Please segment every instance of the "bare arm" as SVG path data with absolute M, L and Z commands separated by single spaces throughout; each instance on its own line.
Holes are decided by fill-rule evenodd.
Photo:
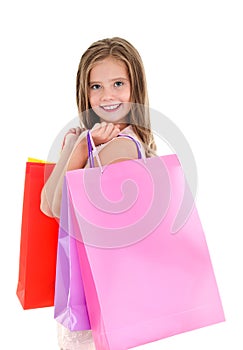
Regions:
M 65 143 L 61 153 L 60 157 L 53 170 L 49 178 L 46 182 L 42 190 L 41 195 L 41 199 L 40 208 L 42 212 L 48 216 L 53 217 L 59 217 L 59 210 L 61 198 L 62 186 L 63 181 L 67 168 L 68 162 L 71 156 L 77 145 L 81 140 L 85 138 L 86 134 L 85 132 L 80 135 L 81 131 L 80 128 L 76 128 L 76 132 L 71 134 L 66 137 Z
M 88 157 L 87 145 L 86 138 L 86 133 L 84 133 L 83 137 L 80 138 L 76 143 L 61 173 L 57 179 L 56 184 L 54 184 L 55 187 L 55 191 L 52 200 L 51 212 L 54 217 L 60 217 L 61 200 L 62 196 L 62 190 L 64 178 L 66 171 L 78 169 L 80 169 L 84 167 L 87 161 Z M 53 184 L 50 184 L 50 188 L 53 185 Z M 48 187 L 47 190 L 48 192 Z
M 60 157 L 60 158 L 48 180 L 42 189 L 41 198 L 41 210 L 47 215 L 53 217 L 59 217 L 60 213 L 62 190 L 63 182 L 66 171 L 84 168 L 87 162 L 88 154 L 86 136 L 86 131 L 76 139 L 76 143 L 72 140 L 65 145 Z M 106 144 L 104 148 L 102 148 L 99 155 L 102 165 L 118 162 L 124 160 L 138 158 L 137 149 L 135 144 L 131 139 L 116 137 L 120 132 L 119 126 L 109 123 L 102 123 L 94 126 L 94 127 L 91 131 L 94 142 L 96 146 L 100 144 Z M 97 163 L 95 159 L 95 164 L 97 167 Z
M 52 203 L 52 212 L 55 217 L 59 217 L 60 213 L 62 190 L 63 182 L 66 171 L 71 170 L 84 168 L 87 162 L 88 154 L 86 138 L 83 138 L 75 147 L 65 168 L 57 183 Z M 102 164 L 104 165 L 118 162 L 130 159 L 136 159 L 138 156 L 137 149 L 135 143 L 131 140 L 123 138 L 115 138 L 108 142 L 100 152 L 99 155 Z M 98 166 L 96 159 L 95 161 L 95 166 Z

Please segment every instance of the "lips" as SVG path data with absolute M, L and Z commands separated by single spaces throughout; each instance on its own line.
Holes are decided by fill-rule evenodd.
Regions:
M 118 110 L 121 105 L 121 103 L 117 103 L 119 104 L 104 105 L 99 106 L 104 110 L 108 112 L 113 112 L 117 110 Z

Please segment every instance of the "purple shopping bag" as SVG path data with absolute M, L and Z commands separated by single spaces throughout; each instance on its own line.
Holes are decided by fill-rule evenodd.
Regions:
M 65 180 L 68 219 L 73 224 L 69 232 L 76 240 L 88 311 L 96 349 L 123 350 L 174 335 L 224 321 L 224 314 L 204 233 L 195 205 L 178 227 L 177 231 L 173 233 L 173 227 L 182 202 L 185 189 L 185 181 L 182 169 L 176 155 L 148 158 L 145 162 L 141 160 L 131 160 L 109 165 L 104 168 L 102 174 L 99 168 L 84 169 L 67 172 Z
M 90 323 L 86 303 L 81 272 L 79 264 L 79 260 L 76 242 L 76 239 L 68 233 L 72 231 L 72 225 L 69 219 L 66 197 L 66 188 L 64 185 L 63 190 L 61 212 L 58 240 L 56 275 L 55 293 L 54 302 L 54 318 L 60 323 L 71 331 L 82 330 L 86 330 L 90 329 Z
M 70 330 L 75 331 L 86 330 L 90 329 L 90 323 L 87 308 L 82 276 L 80 268 L 79 258 L 77 248 L 76 234 L 74 225 L 75 219 L 68 207 L 67 190 L 64 178 L 62 198 L 60 221 L 58 240 L 55 292 L 54 309 L 54 318 L 60 323 Z M 90 132 L 88 134 L 87 139 L 89 147 L 89 155 L 90 165 L 94 167 L 94 162 L 93 157 Z M 138 159 L 142 157 L 139 144 L 132 136 L 120 134 L 120 136 L 131 139 L 135 142 L 138 152 Z M 94 143 L 92 148 L 95 148 Z

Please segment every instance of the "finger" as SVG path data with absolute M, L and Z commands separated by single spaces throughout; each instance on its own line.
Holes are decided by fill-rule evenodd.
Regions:
M 69 129 L 66 133 L 65 135 L 67 135 L 71 133 L 74 133 L 74 129 L 72 128 L 73 129 Z
M 118 136 L 120 132 L 120 129 L 116 127 L 116 128 L 113 129 L 109 136 L 110 138 L 111 139 L 112 139 Z
M 102 128 L 106 128 L 108 124 L 107 122 L 102 121 L 100 124 Z
M 104 135 L 104 136 L 108 137 L 112 132 L 114 129 L 114 124 L 112 123 L 106 123 L 106 126 L 104 126 L 104 131 L 103 129 Z
M 80 127 L 76 127 L 75 131 L 76 135 L 80 135 L 81 133 L 81 128 Z
M 95 125 L 92 129 L 93 132 L 92 133 L 93 136 L 101 137 L 101 138 L 105 137 L 107 127 L 107 123 L 106 122 L 103 122 L 99 123 L 95 124 Z
M 100 128 L 101 127 L 101 123 L 98 123 L 94 124 L 94 125 L 91 130 L 96 130 Z

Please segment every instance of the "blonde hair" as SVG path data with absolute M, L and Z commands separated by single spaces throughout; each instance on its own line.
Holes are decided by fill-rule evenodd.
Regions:
M 95 66 L 96 63 L 108 57 L 112 57 L 125 63 L 129 76 L 131 87 L 131 97 L 132 107 L 128 117 L 128 123 L 132 124 L 134 132 L 139 138 L 143 144 L 146 154 L 148 157 L 155 154 L 156 150 L 156 146 L 151 128 L 146 78 L 142 60 L 137 50 L 126 40 L 118 37 L 117 37 L 100 40 L 93 43 L 84 53 L 81 58 L 78 69 L 76 81 L 76 97 L 79 115 L 81 124 L 83 124 L 85 128 L 90 129 L 95 125 L 93 124 L 100 122 L 99 118 L 91 108 L 88 97 L 89 81 L 91 69 Z

